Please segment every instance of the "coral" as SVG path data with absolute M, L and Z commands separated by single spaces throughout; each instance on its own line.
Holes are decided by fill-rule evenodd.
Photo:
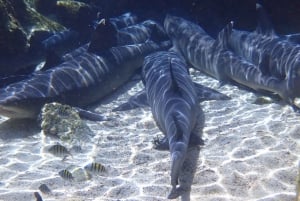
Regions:
M 76 144 L 77 142 L 84 141 L 93 134 L 89 127 L 81 120 L 78 114 L 77 110 L 68 105 L 63 105 L 59 103 L 49 103 L 44 105 L 42 109 L 41 118 L 42 119 L 41 124 L 42 130 L 45 135 L 50 135 L 59 137 L 63 141 L 71 142 Z

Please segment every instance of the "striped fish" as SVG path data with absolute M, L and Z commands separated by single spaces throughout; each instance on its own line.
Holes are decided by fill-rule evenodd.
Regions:
M 36 201 L 43 201 L 42 197 L 41 196 L 38 192 L 34 192 L 34 195 L 36 199 Z
M 203 124 L 204 126 L 204 115 L 199 105 L 195 87 L 189 75 L 186 63 L 176 52 L 157 52 L 146 56 L 142 71 L 142 74 L 148 101 L 156 124 L 166 137 L 156 143 L 158 149 L 169 149 L 171 154 L 171 178 L 172 192 L 175 191 L 178 184 L 178 178 L 184 162 L 189 144 L 196 145 L 204 144 L 201 138 Z M 174 199 L 174 193 L 172 193 L 167 197 L 170 199 Z
M 46 194 L 50 194 L 51 192 L 50 188 L 45 184 L 41 184 L 39 187 L 39 189 L 42 193 Z
M 71 172 L 65 169 L 60 171 L 59 170 L 59 174 L 58 172 L 59 176 L 61 176 L 63 179 L 68 180 L 73 180 L 74 178 Z
M 106 171 L 106 169 L 103 165 L 99 163 L 94 162 L 92 163 L 91 163 L 85 166 L 84 169 L 92 173 L 100 173 Z
M 53 145 L 48 149 L 49 153 L 53 154 L 55 156 L 59 157 L 72 156 L 72 155 L 68 150 L 67 148 L 59 144 L 55 144 L 57 145 Z

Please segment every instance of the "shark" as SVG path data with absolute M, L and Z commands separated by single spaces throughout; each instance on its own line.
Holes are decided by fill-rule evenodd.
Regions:
M 172 190 L 167 198 L 173 199 L 181 195 L 185 190 L 179 185 L 178 178 L 186 157 L 188 147 L 191 146 L 203 145 L 203 141 L 201 137 L 204 120 L 204 114 L 199 104 L 200 101 L 209 100 L 229 100 L 229 97 L 214 90 L 192 81 L 185 61 L 182 56 L 171 49 L 168 51 L 159 51 L 146 56 L 142 69 L 142 81 L 145 88 L 132 97 L 130 97 L 128 101 L 112 110 L 115 111 L 122 111 L 132 109 L 139 107 L 150 106 L 153 117 L 158 127 L 164 135 L 164 138 L 154 140 L 156 149 L 163 150 L 169 150 L 171 157 L 171 180 Z
M 230 22 L 218 35 L 217 39 L 215 39 L 210 36 L 198 25 L 192 22 L 176 16 L 167 15 L 164 22 L 164 27 L 172 42 L 175 50 L 181 54 L 192 67 L 203 72 L 208 75 L 217 79 L 222 83 L 235 83 L 257 91 L 277 94 L 289 103 L 295 108 L 297 107 L 293 103 L 289 101 L 291 97 L 290 89 L 288 80 L 283 80 L 273 75 L 265 74 L 258 65 L 268 64 L 269 60 L 269 56 L 261 57 L 261 64 L 255 64 L 236 54 L 228 48 L 228 46 L 226 38 L 230 37 L 234 33 L 233 28 L 233 22 Z
M 267 76 L 273 77 L 285 83 L 285 92 L 284 96 L 281 96 L 284 100 L 294 106 L 294 99 L 300 96 L 300 92 L 299 88 L 300 84 L 300 45 L 295 42 L 297 39 L 297 35 L 293 35 L 281 36 L 276 34 L 266 13 L 260 4 L 256 4 L 258 16 L 258 24 L 257 29 L 251 32 L 238 30 L 234 29 L 230 34 L 226 35 L 223 39 L 224 45 L 235 53 L 256 65 L 263 74 Z
M 194 84 L 189 75 L 185 62 L 177 53 L 169 51 L 158 52 L 148 55 L 145 59 L 142 70 L 142 75 L 148 102 L 150 106 L 156 124 L 166 137 L 157 142 L 157 148 L 162 149 L 169 149 L 171 157 L 171 177 L 172 193 L 167 197 L 173 200 L 178 183 L 178 178 L 184 162 L 189 144 L 198 145 L 203 145 L 203 141 L 201 138 L 202 129 L 204 125 L 204 115 L 198 103 L 196 90 Z
M 73 58 L 47 70 L 33 73 L 30 78 L 14 83 L 0 89 L 0 115 L 12 118 L 36 118 L 38 115 L 42 106 L 46 103 L 51 102 L 58 102 L 78 107 L 84 107 L 94 103 L 114 91 L 126 82 L 134 74 L 136 70 L 142 66 L 145 56 L 153 52 L 169 48 L 171 44 L 170 41 L 158 43 L 151 41 L 138 44 L 112 47 L 102 54 L 98 54 L 86 51 Z

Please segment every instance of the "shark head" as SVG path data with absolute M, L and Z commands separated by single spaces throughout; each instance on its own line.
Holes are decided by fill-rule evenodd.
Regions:
M 10 118 L 33 118 L 37 117 L 38 113 L 38 111 L 33 107 L 29 107 L 16 104 L 15 105 L 13 104 L 9 105 L 3 104 L 0 103 L 0 115 Z
M 25 94 L 17 95 L 16 91 L 10 90 L 9 91 L 9 87 L 5 88 L 0 89 L 0 115 L 3 116 L 10 118 L 36 118 L 39 113 L 42 106 L 43 105 L 41 101 L 36 98 L 30 98 Z

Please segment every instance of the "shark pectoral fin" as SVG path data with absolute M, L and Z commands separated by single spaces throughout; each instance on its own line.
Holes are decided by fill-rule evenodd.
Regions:
M 156 137 L 153 142 L 154 146 L 155 144 L 155 149 L 160 150 L 169 150 L 169 144 L 168 139 L 169 138 L 165 137 L 161 139 L 160 139 L 157 137 Z
M 93 112 L 89 111 L 76 107 L 73 107 L 77 110 L 80 117 L 80 118 L 92 121 L 106 121 L 111 120 L 110 118 L 103 116 L 98 113 Z
M 189 146 L 193 146 L 204 145 L 204 142 L 202 138 L 197 134 L 191 133 L 191 134 L 189 142 Z
M 140 107 L 149 106 L 147 98 L 147 95 L 144 89 L 133 96 L 129 98 L 129 100 L 125 103 L 124 103 L 117 107 L 111 110 L 114 112 L 117 111 L 124 111 L 137 108 Z
M 219 92 L 213 89 L 209 88 L 197 83 L 194 83 L 194 84 L 198 99 L 199 102 L 207 100 L 227 100 L 231 99 L 230 97 Z
M 117 46 L 117 31 L 113 24 L 108 21 L 109 20 L 102 19 L 98 24 L 94 32 L 92 33 L 91 40 L 90 44 L 88 48 L 88 51 L 94 53 L 100 53 L 114 46 Z
M 263 5 L 261 5 L 257 3 L 256 6 L 258 22 L 258 26 L 257 26 L 256 31 L 259 35 L 260 34 L 271 36 L 274 35 L 274 32 L 272 24 L 270 18 L 262 6 Z

